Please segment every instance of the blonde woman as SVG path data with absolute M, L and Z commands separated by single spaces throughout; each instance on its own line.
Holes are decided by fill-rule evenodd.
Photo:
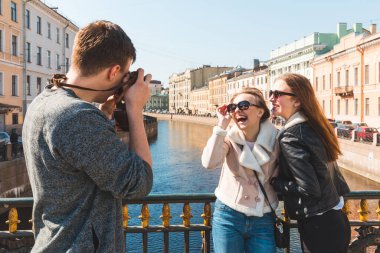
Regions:
M 212 225 L 212 231 L 215 253 L 229 252 L 240 253 L 246 252 L 265 253 L 274 253 L 276 249 L 273 230 L 274 224 L 274 218 L 257 181 L 260 180 L 268 196 L 271 207 L 276 209 L 278 202 L 277 196 L 269 182 L 271 178 L 277 174 L 278 169 L 277 165 L 278 147 L 276 140 L 277 130 L 269 121 L 270 112 L 260 91 L 254 88 L 247 88 L 233 95 L 230 104 L 221 106 L 217 108 L 218 125 L 214 127 L 212 135 L 209 139 L 202 155 L 202 165 L 208 169 L 222 168 L 218 186 L 214 192 L 217 197 Z M 231 128 L 226 130 L 232 119 L 233 123 Z

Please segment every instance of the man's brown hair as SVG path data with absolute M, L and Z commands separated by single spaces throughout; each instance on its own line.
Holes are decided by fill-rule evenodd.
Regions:
M 72 67 L 79 71 L 82 76 L 90 76 L 99 72 L 106 68 L 116 65 L 120 65 L 123 70 L 130 58 L 134 62 L 136 59 L 136 51 L 130 39 L 120 26 L 108 21 L 100 20 L 89 24 L 83 28 L 79 30 L 75 38 L 72 56 Z

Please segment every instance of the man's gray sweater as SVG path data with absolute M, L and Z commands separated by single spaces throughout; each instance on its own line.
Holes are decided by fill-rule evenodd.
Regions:
M 125 252 L 125 240 L 122 227 L 122 198 L 143 197 L 150 192 L 152 185 L 152 172 L 150 166 L 133 152 L 128 149 L 127 145 L 121 142 L 115 132 L 112 124 L 98 108 L 80 99 L 70 90 L 66 90 L 61 88 L 54 90 L 47 87 L 29 106 L 24 123 L 22 135 L 23 139 L 25 158 L 34 198 L 33 219 L 35 234 L 35 244 L 31 252 Z

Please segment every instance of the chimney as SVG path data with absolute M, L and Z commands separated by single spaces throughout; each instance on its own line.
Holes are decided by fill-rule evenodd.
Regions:
M 377 28 L 376 24 L 371 24 L 369 30 L 371 34 L 375 34 L 377 32 Z
M 338 23 L 337 28 L 337 34 L 338 38 L 340 38 L 346 35 L 347 33 L 347 23 Z
M 353 28 L 355 33 L 361 34 L 363 31 L 362 23 L 354 23 L 354 24 Z
M 254 69 L 258 68 L 260 63 L 259 59 L 253 59 L 253 69 Z

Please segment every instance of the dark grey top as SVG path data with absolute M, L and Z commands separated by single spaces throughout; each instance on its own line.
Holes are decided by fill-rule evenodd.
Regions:
M 80 99 L 71 91 L 60 88 L 52 91 L 48 86 L 29 106 L 23 126 L 23 138 L 25 158 L 34 198 L 33 217 L 35 233 L 35 243 L 32 252 L 125 252 L 125 240 L 122 227 L 122 198 L 132 198 L 145 196 L 150 192 L 152 185 L 152 172 L 150 166 L 133 152 L 118 138 L 112 124 L 98 108 Z

